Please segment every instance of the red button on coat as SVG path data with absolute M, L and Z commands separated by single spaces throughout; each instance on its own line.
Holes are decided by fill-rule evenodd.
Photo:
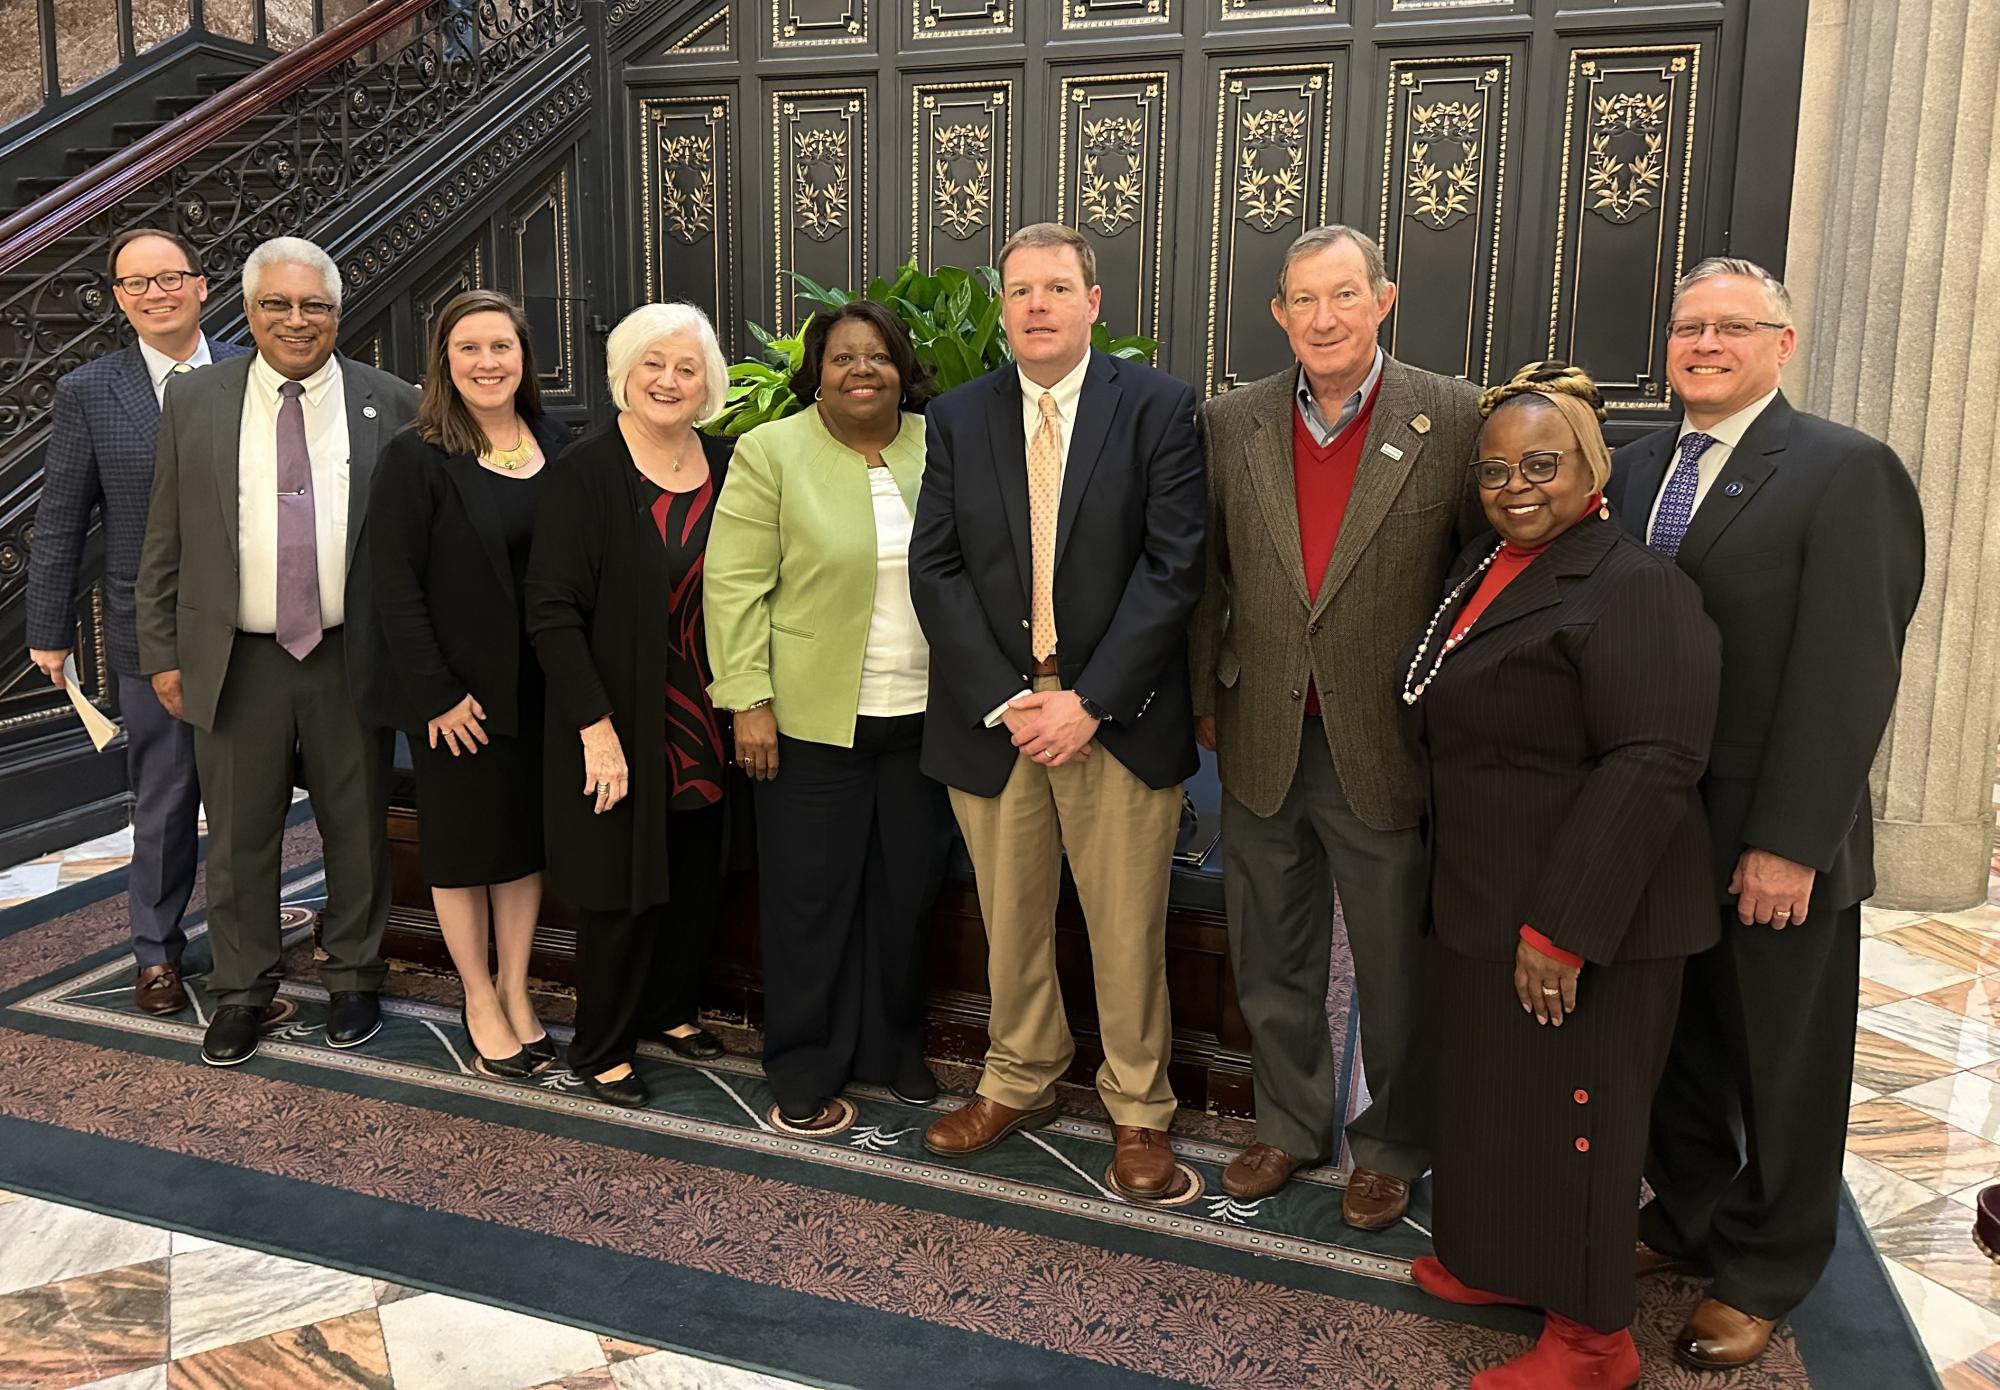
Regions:
M 1575 1141 L 1575 1148 L 1580 1153 L 1585 1153 L 1589 1152 L 1591 1146 L 1589 1140 L 1583 1137 L 1578 1137 Z
M 1588 1103 L 1589 1098 L 1589 1094 L 1587 1090 L 1578 1087 L 1573 1093 L 1573 1098 L 1574 1102 L 1580 1105 Z

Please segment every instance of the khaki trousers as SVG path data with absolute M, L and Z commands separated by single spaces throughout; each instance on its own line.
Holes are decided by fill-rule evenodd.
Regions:
M 998 797 L 981 797 L 952 788 L 950 798 L 970 854 L 989 943 L 990 1043 L 978 1094 L 1015 1109 L 1033 1109 L 1048 1103 L 1054 1084 L 1073 1059 L 1074 1047 L 1058 985 L 1054 930 L 1063 856 L 1066 852 L 1087 923 L 1104 1060 L 1095 1081 L 1113 1123 L 1166 1131 L 1177 1105 L 1167 1076 L 1172 1034 L 1165 968 L 1164 933 L 1172 852 L 1179 821 L 1180 788 L 1151 789 L 1097 744 L 1088 759 L 1050 768 L 1021 757 Z M 1037 689 L 1057 687 L 1051 678 L 1035 682 Z

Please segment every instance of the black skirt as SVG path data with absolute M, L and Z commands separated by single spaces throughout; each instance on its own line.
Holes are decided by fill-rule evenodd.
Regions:
M 1559 1028 L 1541 1025 L 1521 1007 L 1512 987 L 1513 962 L 1469 958 L 1433 940 L 1430 965 L 1435 1250 L 1448 1271 L 1466 1284 L 1556 1312 L 1607 1333 L 1631 1324 L 1634 1308 L 1633 1252 L 1650 1105 L 1665 1063 L 1679 1002 L 1684 960 L 1680 957 L 1585 966 L 1579 981 L 1577 1011 Z
M 442 742 L 433 750 L 422 732 L 409 735 L 421 837 L 421 860 L 427 884 L 434 888 L 472 887 L 511 882 L 544 868 L 543 801 L 543 687 L 533 653 L 523 648 L 519 736 L 488 735 L 490 741 L 473 754 L 454 756 Z

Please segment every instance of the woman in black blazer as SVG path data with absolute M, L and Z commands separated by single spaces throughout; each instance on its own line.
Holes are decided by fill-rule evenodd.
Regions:
M 375 605 L 389 653 L 378 720 L 406 732 L 415 769 L 422 859 L 440 926 L 465 990 L 462 1017 L 480 1071 L 520 1079 L 546 1066 L 555 1055 L 527 994 L 529 957 L 542 894 L 541 770 L 542 678 L 525 637 L 522 583 L 548 464 L 568 439 L 563 427 L 543 414 L 527 321 L 517 303 L 496 291 L 474 290 L 458 294 L 440 310 L 433 329 L 422 401 L 413 424 L 390 440 L 377 471 L 367 517 Z M 488 916 L 497 950 L 498 981 L 488 974 Z
M 1670 1043 L 1685 958 L 1716 940 L 1707 828 L 1696 786 L 1708 755 L 1719 688 L 1719 640 L 1691 580 L 1612 522 L 1600 496 L 1610 468 L 1595 384 L 1565 363 L 1535 363 L 1485 395 L 1476 473 L 1486 517 L 1496 530 L 1461 555 L 1442 605 L 1408 657 L 1402 696 L 1415 709 L 1430 770 L 1433 868 L 1432 1031 L 1435 1255 L 1414 1262 L 1413 1277 L 1434 1295 L 1460 1303 L 1514 1303 L 1546 1310 L 1543 1337 L 1526 1356 L 1474 1377 L 1475 1390 L 1548 1390 L 1585 1385 L 1616 1390 L 1637 1383 L 1640 1363 L 1630 1336 L 1639 1189 L 1649 1107 Z
M 724 482 L 731 441 L 702 435 L 695 426 L 726 404 L 727 368 L 707 316 L 690 304 L 653 304 L 634 310 L 609 336 L 606 358 L 617 421 L 570 448 L 539 521 L 528 579 L 528 627 L 550 690 L 544 807 L 552 892 L 579 910 L 577 1019 L 568 1064 L 598 1099 L 630 1108 L 646 1104 L 649 1092 L 632 1065 L 640 1035 L 656 1036 L 677 1054 L 698 1060 L 722 1055 L 722 1041 L 697 1025 L 698 992 L 719 913 L 731 749 L 706 691 L 712 679 L 704 634 L 703 569 L 714 502 Z

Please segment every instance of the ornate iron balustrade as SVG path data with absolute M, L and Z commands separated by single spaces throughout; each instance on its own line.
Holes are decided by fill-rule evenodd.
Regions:
M 309 235 L 336 210 L 459 115 L 479 105 L 492 89 L 557 45 L 580 20 L 580 0 L 381 0 L 0 224 L 0 436 L 11 453 L 37 444 L 45 432 L 59 376 L 118 345 L 125 327 L 107 282 L 103 258 L 120 227 L 152 225 L 176 229 L 200 247 L 212 294 L 228 295 L 251 248 L 273 235 Z

